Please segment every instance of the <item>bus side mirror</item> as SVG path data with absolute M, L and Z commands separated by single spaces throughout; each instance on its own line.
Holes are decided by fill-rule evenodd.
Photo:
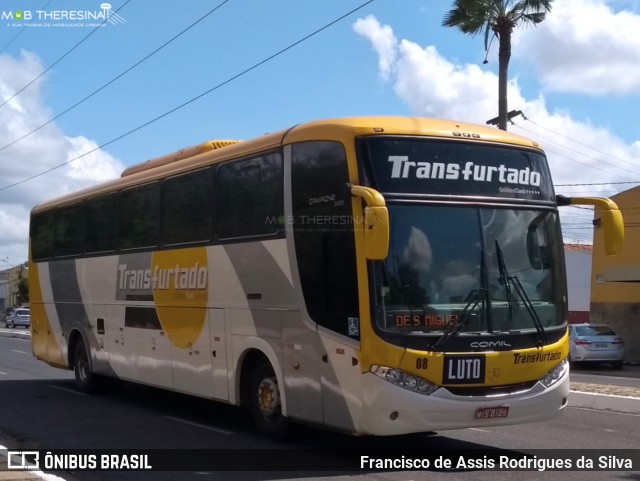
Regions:
M 617 255 L 621 251 L 624 241 L 624 224 L 622 215 L 620 211 L 616 209 L 617 210 L 600 210 L 600 218 L 603 229 L 605 249 L 606 255 Z
M 617 255 L 622 248 L 624 241 L 624 223 L 622 215 L 615 202 L 607 198 L 576 197 L 568 198 L 557 196 L 558 200 L 558 205 L 594 205 L 601 217 L 594 222 L 599 224 L 603 227 L 604 247 L 607 255 Z
M 377 191 L 371 188 L 359 186 L 350 186 L 350 191 L 352 195 L 359 197 L 365 201 L 363 229 L 364 233 L 365 254 L 367 259 L 372 260 L 383 260 L 387 258 L 389 246 L 390 228 L 388 210 L 383 196 Z
M 388 254 L 389 242 L 389 219 L 387 206 L 376 206 L 372 207 L 366 206 L 364 212 L 365 253 L 368 260 L 385 260 Z

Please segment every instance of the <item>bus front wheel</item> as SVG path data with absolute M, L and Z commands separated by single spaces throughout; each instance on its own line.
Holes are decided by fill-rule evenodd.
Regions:
M 281 398 L 281 394 L 277 379 L 272 367 L 267 364 L 263 363 L 259 365 L 254 374 L 250 392 L 250 407 L 253 420 L 256 427 L 261 433 L 272 439 L 280 439 L 284 437 L 288 427 L 289 421 L 282 413 Z

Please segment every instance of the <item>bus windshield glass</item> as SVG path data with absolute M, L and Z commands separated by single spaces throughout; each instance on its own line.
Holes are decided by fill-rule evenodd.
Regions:
M 391 226 L 389 255 L 386 260 L 372 262 L 372 284 L 376 325 L 381 332 L 395 336 L 425 336 L 433 338 L 445 335 L 471 333 L 479 335 L 536 332 L 543 336 L 546 329 L 562 325 L 564 321 L 563 255 L 558 216 L 555 211 L 549 210 L 426 204 L 402 204 L 390 203 L 389 208 Z
M 412 348 L 454 350 L 469 347 L 460 336 L 486 336 L 472 345 L 511 347 L 516 346 L 504 337 L 522 333 L 520 347 L 546 344 L 549 327 L 556 338 L 565 322 L 566 304 L 562 242 L 552 181 L 543 152 L 530 147 L 483 142 L 480 138 L 455 140 L 424 137 L 382 135 L 357 139 L 364 182 L 383 194 L 388 204 L 390 223 L 390 246 L 387 260 L 371 262 L 371 284 L 375 323 L 380 333 L 387 339 Z

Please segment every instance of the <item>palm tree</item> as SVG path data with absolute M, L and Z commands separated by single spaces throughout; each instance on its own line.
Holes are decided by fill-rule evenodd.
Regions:
M 536 25 L 544 20 L 547 12 L 551 10 L 552 0 L 454 0 L 452 9 L 444 15 L 443 26 L 456 28 L 466 34 L 476 35 L 484 30 L 485 51 L 488 51 L 490 38 L 497 37 L 499 41 L 499 96 L 498 129 L 507 130 L 507 88 L 508 66 L 511 55 L 511 36 L 514 28 L 520 24 Z

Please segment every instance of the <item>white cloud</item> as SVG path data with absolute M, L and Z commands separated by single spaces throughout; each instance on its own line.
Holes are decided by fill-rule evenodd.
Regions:
M 374 43 L 383 33 L 386 39 L 383 49 L 378 42 L 375 51 L 385 59 L 383 77 L 388 71 L 393 73 L 388 79 L 397 95 L 415 115 L 455 119 L 484 124 L 486 120 L 497 116 L 498 75 L 472 64 L 458 64 L 442 56 L 435 46 L 423 47 L 409 40 L 387 37 L 393 31 L 390 26 L 380 24 L 374 17 L 368 17 L 366 22 L 357 22 L 356 32 Z M 548 109 L 542 93 L 535 98 L 526 98 L 521 89 L 517 77 L 509 79 L 508 102 L 510 110 L 522 110 L 529 120 L 516 119 L 518 127 L 510 126 L 510 131 L 528 137 L 537 142 L 546 150 L 555 184 L 583 184 L 626 181 L 640 179 L 640 166 L 637 160 L 640 149 L 640 142 L 630 145 L 606 129 L 573 119 L 565 113 Z M 592 214 L 588 211 L 565 208 L 561 210 L 567 238 L 590 240 L 591 234 L 589 227 Z M 569 195 L 612 195 L 611 186 L 558 187 L 558 193 Z M 393 59 L 395 63 L 387 66 L 387 59 Z M 623 185 L 616 192 L 633 186 Z
M 640 34 L 640 16 L 628 10 L 614 11 L 612 7 L 602 0 L 559 0 L 552 3 L 552 10 L 547 16 L 546 20 L 534 28 L 522 28 L 515 31 L 513 38 L 513 58 L 522 58 L 535 69 L 546 89 L 552 91 L 585 93 L 594 95 L 640 93 Z
M 32 207 L 45 200 L 86 187 L 117 176 L 124 167 L 121 163 L 106 152 L 100 150 L 37 178 L 10 188 L 6 187 L 71 160 L 81 154 L 97 147 L 95 142 L 82 136 L 68 137 L 52 122 L 31 135 L 0 151 L 0 259 L 9 259 L 10 264 L 19 264 L 27 259 L 29 213 Z M 0 107 L 0 149 L 32 131 L 51 119 L 52 115 L 42 98 L 42 89 L 46 76 Z M 32 53 L 22 52 L 19 58 L 0 54 L 0 103 L 4 102 L 43 71 L 39 58 Z
M 429 241 L 425 233 L 421 230 L 413 226 L 412 225 L 408 243 L 403 252 L 403 257 L 404 261 L 416 266 L 420 270 L 427 272 L 430 270 L 433 258 L 432 251 Z
M 362 19 L 358 19 L 354 25 L 354 29 L 358 34 L 364 35 L 369 31 L 368 37 L 377 53 L 379 58 L 379 66 L 380 74 L 384 80 L 388 79 L 396 60 L 396 51 L 395 46 L 396 40 L 393 34 L 391 27 L 387 26 L 380 26 L 375 18 L 371 15 Z

